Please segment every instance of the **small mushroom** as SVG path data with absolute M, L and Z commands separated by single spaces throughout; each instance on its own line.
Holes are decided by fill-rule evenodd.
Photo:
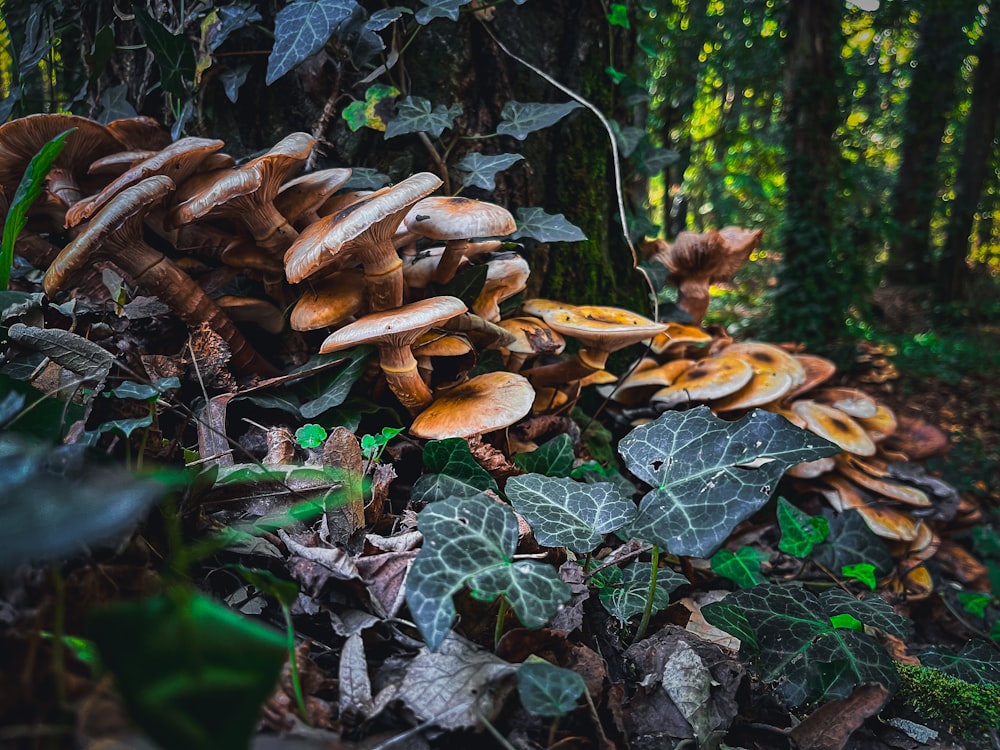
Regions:
M 364 309 L 366 304 L 366 292 L 362 273 L 354 268 L 332 274 L 317 282 L 312 288 L 305 291 L 296 303 L 291 313 L 290 324 L 293 329 L 299 331 L 315 330 L 326 327 L 335 327 L 350 320 Z
M 106 204 L 50 265 L 43 279 L 43 289 L 52 298 L 73 276 L 96 260 L 109 260 L 127 274 L 138 285 L 170 307 L 191 328 L 206 323 L 229 344 L 233 366 L 268 376 L 279 374 L 277 369 L 256 352 L 222 310 L 192 279 L 161 253 L 149 246 L 143 239 L 143 215 L 160 203 L 174 190 L 174 184 L 167 176 L 155 175 L 125 189 Z
M 802 399 L 791 403 L 791 410 L 805 420 L 808 429 L 816 434 L 833 442 L 849 453 L 861 456 L 873 456 L 877 450 L 875 445 L 862 427 L 851 417 L 837 408 L 808 399 Z
M 473 311 L 486 320 L 497 323 L 502 316 L 498 304 L 525 290 L 530 272 L 530 266 L 524 258 L 513 252 L 494 253 L 487 263 L 487 274 L 485 282 L 473 305 Z
M 369 286 L 369 305 L 374 312 L 401 306 L 403 297 L 402 263 L 392 243 L 394 232 L 411 206 L 441 185 L 441 180 L 431 173 L 418 173 L 392 187 L 384 188 L 350 205 L 338 213 L 311 224 L 288 249 L 284 258 L 286 276 L 291 283 L 297 283 L 331 265 L 343 261 L 345 255 L 359 258 L 365 270 L 366 281 Z
M 318 209 L 348 181 L 352 173 L 351 168 L 330 168 L 302 175 L 282 185 L 274 201 L 276 207 L 292 225 L 304 227 L 320 219 Z
M 456 297 L 435 297 L 393 309 L 375 312 L 345 326 L 327 337 L 319 351 L 325 354 L 364 344 L 373 344 L 378 349 L 380 366 L 390 388 L 404 406 L 413 414 L 417 414 L 432 401 L 432 393 L 419 374 L 411 346 L 423 333 L 466 311 L 466 305 Z
M 445 284 L 453 278 L 470 245 L 470 240 L 474 238 L 506 236 L 517 229 L 513 216 L 506 209 L 494 204 L 461 197 L 436 197 L 424 198 L 413 207 L 403 221 L 409 232 L 437 241 L 447 241 L 446 248 L 433 279 L 434 283 Z
M 565 348 L 565 339 L 546 325 L 541 319 L 526 316 L 510 318 L 499 322 L 499 326 L 515 337 L 513 341 L 501 349 L 501 353 L 506 353 L 506 367 L 508 371 L 518 372 L 528 358 L 542 354 L 560 354 Z
M 421 413 L 413 421 L 409 432 L 418 437 L 428 439 L 443 439 L 451 437 L 472 438 L 509 426 L 517 422 L 530 412 L 535 395 L 534 389 L 526 379 L 519 374 L 500 371 L 477 376 L 459 385 L 444 391 Z
M 702 359 L 682 372 L 670 385 L 657 391 L 651 398 L 651 402 L 661 408 L 668 408 L 679 404 L 696 401 L 710 401 L 724 397 L 737 392 L 753 379 L 753 368 L 744 358 L 734 355 L 723 355 Z

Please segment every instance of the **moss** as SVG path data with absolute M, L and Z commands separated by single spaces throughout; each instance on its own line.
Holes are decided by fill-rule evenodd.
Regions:
M 967 736 L 975 736 L 985 730 L 1000 728 L 1000 685 L 991 683 L 976 685 L 948 675 L 939 670 L 921 666 L 897 665 L 902 679 L 899 695 L 905 702 L 925 717 L 942 721 L 957 732 Z

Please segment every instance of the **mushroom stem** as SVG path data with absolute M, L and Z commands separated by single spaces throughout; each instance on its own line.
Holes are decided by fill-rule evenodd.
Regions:
M 404 279 L 402 272 L 403 262 L 395 253 L 393 248 L 391 256 L 382 261 L 380 254 L 373 252 L 364 256 L 364 276 L 368 289 L 369 307 L 372 312 L 393 309 L 401 306 L 403 301 Z
M 413 416 L 419 413 L 432 401 L 433 394 L 420 375 L 417 362 L 409 346 L 379 345 L 380 366 L 384 374 L 389 388 Z
M 445 246 L 445 250 L 438 263 L 431 280 L 437 284 L 445 284 L 452 280 L 465 256 L 465 252 L 470 243 L 468 239 L 449 240 Z
M 561 386 L 573 381 L 579 380 L 603 368 L 603 361 L 597 366 L 596 361 L 602 359 L 591 350 L 589 358 L 582 349 L 575 357 L 558 362 L 554 364 L 534 367 L 520 373 L 528 378 L 532 385 L 536 388 Z M 607 352 L 604 352 L 603 360 L 607 359 Z
M 266 251 L 280 256 L 298 237 L 298 232 L 290 225 L 288 221 L 274 206 L 272 202 L 258 203 L 251 203 L 247 201 L 247 210 L 241 216 L 244 223 L 258 245 Z

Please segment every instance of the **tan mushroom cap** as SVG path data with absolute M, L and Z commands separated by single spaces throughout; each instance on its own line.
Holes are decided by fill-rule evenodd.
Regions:
M 344 254 L 356 253 L 365 268 L 366 279 L 370 285 L 370 306 L 376 310 L 387 309 L 401 305 L 403 288 L 402 263 L 392 243 L 394 232 L 413 203 L 439 187 L 443 182 L 436 176 L 427 172 L 414 175 L 389 188 L 384 188 L 350 205 L 338 213 L 315 222 L 302 232 L 297 241 L 286 251 L 284 259 L 286 276 L 291 283 L 297 283 L 326 267 L 341 261 Z
M 437 266 L 445 250 L 443 245 L 423 249 L 413 254 L 402 255 L 402 274 L 407 288 L 413 292 L 418 292 L 427 288 L 432 281 Z
M 683 359 L 671 360 L 662 364 L 652 358 L 645 358 L 639 362 L 615 385 L 607 385 L 597 390 L 604 397 L 610 398 L 616 402 L 628 406 L 635 406 L 648 400 L 647 396 L 653 392 L 673 384 L 684 372 L 695 364 L 694 360 Z
M 671 385 L 656 392 L 650 401 L 661 406 L 670 406 L 693 401 L 707 401 L 724 397 L 741 389 L 753 378 L 753 368 L 743 357 L 722 355 L 703 359 L 684 371 Z
M 531 411 L 535 414 L 555 414 L 562 413 L 573 405 L 578 397 L 582 386 L 582 380 L 578 380 L 560 387 L 543 387 L 537 388 Z
M 864 469 L 869 465 L 856 461 L 847 455 L 840 455 L 836 460 L 838 469 L 841 474 L 856 484 L 870 491 L 893 500 L 917 507 L 930 507 L 934 504 L 925 493 L 917 488 L 891 479 L 886 476 L 881 476 L 870 473 Z
M 592 385 L 603 386 L 612 384 L 618 381 L 618 376 L 606 370 L 596 370 L 578 381 L 581 388 Z
M 747 360 L 756 374 L 786 374 L 790 376 L 792 381 L 791 387 L 801 385 L 806 380 L 806 374 L 802 366 L 791 354 L 777 346 L 761 342 L 748 341 L 730 344 L 722 350 L 723 354 L 740 356 Z
M 855 418 L 874 418 L 878 413 L 878 406 L 876 401 L 869 395 L 858 389 L 846 387 L 829 387 L 815 390 L 811 395 L 814 400 L 837 408 Z
M 789 392 L 793 386 L 793 375 L 782 372 L 759 372 L 755 371 L 750 381 L 739 390 L 725 397 L 710 402 L 714 411 L 730 411 L 746 409 L 764 405 L 779 400 Z
M 665 330 L 666 324 L 656 322 L 628 310 L 611 307 L 588 305 L 561 309 L 551 308 L 542 311 L 540 317 L 554 330 L 565 336 L 576 338 L 583 347 L 578 354 L 579 359 L 592 369 L 603 369 L 609 353 L 649 339 Z
M 515 373 L 503 372 L 493 372 L 478 376 L 443 392 L 414 420 L 409 431 L 415 436 L 426 439 L 443 439 L 451 437 L 469 438 L 507 427 L 517 422 L 530 412 L 535 396 L 534 390 L 527 379 Z
M 829 380 L 836 373 L 836 365 L 826 358 L 810 354 L 795 354 L 792 355 L 801 366 L 806 376 L 805 381 L 794 388 L 785 398 L 791 400 L 815 388 Z
M 786 475 L 802 479 L 813 479 L 818 477 L 831 471 L 836 467 L 836 463 L 832 457 L 824 457 L 813 461 L 805 462 L 796 465 L 790 468 L 786 471 Z
M 375 312 L 349 324 L 329 335 L 321 346 L 320 353 L 325 354 L 364 344 L 373 344 L 378 348 L 381 367 L 390 388 L 411 413 L 417 413 L 431 401 L 432 394 L 417 372 L 417 362 L 410 347 L 416 339 L 431 328 L 442 324 L 467 310 L 466 306 L 459 298 L 442 296 L 411 303 L 394 309 Z
M 656 354 L 662 354 L 672 347 L 687 344 L 703 345 L 712 342 L 712 335 L 697 327 L 684 325 L 674 322 L 668 322 L 666 330 L 652 339 L 651 350 Z
M 316 330 L 320 328 L 336 326 L 348 320 L 362 311 L 366 302 L 366 291 L 361 270 L 349 269 L 331 275 L 315 283 L 311 289 L 306 289 L 293 308 L 290 318 L 290 324 L 293 329 L 299 331 Z
M 431 330 L 418 337 L 412 347 L 415 357 L 454 357 L 463 356 L 473 351 L 473 347 L 468 338 L 460 334 Z
M 462 197 L 434 196 L 422 200 L 413 206 L 404 219 L 404 223 L 408 231 L 433 240 L 443 241 L 457 239 L 504 236 L 514 232 L 517 228 L 513 216 L 504 208 L 495 204 Z
M 791 403 L 791 410 L 805 420 L 808 429 L 816 434 L 833 442 L 847 452 L 863 456 L 875 455 L 876 449 L 875 445 L 861 426 L 851 417 L 839 409 L 808 399 L 802 399 Z
M 502 252 L 497 254 L 486 263 L 487 273 L 485 282 L 473 305 L 473 312 L 486 320 L 493 322 L 500 322 L 501 315 L 499 304 L 524 290 L 530 274 L 530 267 L 526 259 L 514 252 Z
M 164 149 L 134 164 L 97 194 L 79 201 L 67 211 L 66 226 L 74 226 L 88 219 L 114 196 L 122 190 L 148 177 L 158 174 L 168 176 L 178 186 L 196 171 L 207 156 L 223 147 L 223 141 L 203 138 L 188 137 L 179 140 L 171 144 Z
M 851 509 L 859 512 L 872 532 L 883 538 L 901 541 L 912 541 L 920 535 L 920 527 L 923 522 L 883 502 L 879 502 L 868 496 L 861 490 L 847 480 L 834 474 L 826 475 L 823 480 L 827 487 L 818 489 L 834 509 L 842 512 Z
M 530 357 L 542 354 L 558 354 L 565 350 L 565 339 L 545 324 L 540 318 L 522 316 L 502 320 L 497 324 L 515 338 L 500 350 L 506 358 L 506 365 L 509 371 L 517 372 Z
M 284 315 L 279 308 L 267 300 L 229 295 L 224 295 L 217 298 L 216 302 L 234 322 L 247 322 L 254 323 L 267 332 L 276 335 L 281 333 L 284 329 Z
M 314 221 L 318 219 L 318 209 L 350 179 L 352 172 L 351 168 L 330 168 L 302 175 L 283 184 L 274 200 L 276 208 L 293 224 L 301 220 Z
M 887 406 L 880 402 L 876 402 L 877 410 L 875 415 L 871 417 L 857 419 L 858 423 L 868 432 L 870 438 L 876 443 L 894 434 L 898 427 L 897 419 L 893 411 Z
M 524 314 L 531 315 L 536 317 L 543 318 L 545 312 L 559 310 L 570 310 L 576 306 L 571 304 L 543 298 L 534 298 L 523 301 L 521 309 Z

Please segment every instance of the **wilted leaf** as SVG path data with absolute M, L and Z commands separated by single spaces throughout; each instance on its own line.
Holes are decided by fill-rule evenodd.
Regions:
M 452 21 L 457 21 L 459 17 L 459 8 L 468 4 L 472 0 L 422 0 L 424 7 L 417 10 L 415 17 L 419 24 L 425 25 L 436 18 L 446 18 Z
M 380 84 L 375 84 L 366 89 L 364 101 L 353 102 L 344 109 L 341 116 L 345 120 L 352 131 L 356 131 L 363 127 L 379 131 L 386 131 L 386 115 L 390 113 L 391 100 L 400 95 L 400 91 L 394 87 Z
M 717 551 L 711 556 L 711 566 L 713 571 L 734 582 L 739 588 L 749 588 L 762 583 L 766 583 L 768 579 L 760 571 L 760 563 L 769 559 L 768 554 L 751 546 L 743 546 L 735 553 L 724 548 Z
M 551 104 L 547 103 L 525 103 L 514 101 L 509 101 L 504 106 L 501 112 L 501 121 L 497 128 L 497 134 L 512 136 L 519 140 L 524 140 L 529 133 L 551 126 L 582 105 L 575 101 Z
M 93 611 L 89 629 L 104 664 L 111 670 L 130 714 L 146 734 L 163 747 L 191 748 L 195 750 L 244 750 L 250 742 L 262 703 L 273 690 L 287 653 L 283 635 L 243 617 L 200 594 L 175 592 L 140 602 L 119 602 Z
M 631 472 L 654 488 L 642 498 L 638 515 L 629 532 L 633 537 L 659 545 L 674 554 L 707 558 L 723 543 L 735 526 L 766 505 L 784 471 L 792 465 L 840 452 L 839 446 L 798 428 L 776 413 L 757 410 L 735 422 L 719 420 L 706 405 L 682 412 L 667 411 L 653 422 L 636 428 L 619 442 L 619 451 Z
M 514 560 L 518 537 L 518 521 L 511 508 L 483 495 L 474 497 L 449 498 L 430 504 L 418 514 L 418 528 L 424 536 L 424 543 L 407 577 L 406 599 L 414 620 L 430 649 L 436 649 L 447 635 L 456 614 L 452 596 L 467 585 L 475 598 L 490 602 L 501 594 L 509 601 L 522 624 L 530 628 L 538 628 L 546 623 L 571 594 L 551 566 L 532 560 Z
M 599 599 L 612 615 L 624 622 L 634 616 L 644 612 L 649 594 L 652 566 L 649 562 L 632 562 L 623 568 L 611 567 L 594 577 L 594 585 L 599 586 Z M 652 613 L 656 613 L 669 606 L 669 594 L 678 587 L 688 583 L 687 579 L 669 568 L 659 568 L 653 599 Z
M 527 520 L 540 544 L 551 547 L 565 547 L 579 554 L 591 552 L 602 540 L 604 535 L 625 526 L 635 514 L 635 505 L 631 500 L 620 495 L 614 485 L 607 483 L 584 484 L 568 478 L 547 477 L 540 474 L 528 474 L 509 478 L 505 490 L 514 508 Z
M 572 439 L 567 433 L 562 433 L 539 446 L 536 450 L 530 452 L 516 454 L 513 459 L 516 466 L 526 473 L 537 473 L 552 477 L 567 477 L 572 472 L 575 459 Z
M 136 24 L 140 32 L 160 70 L 160 82 L 162 89 L 181 100 L 186 97 L 186 84 L 190 84 L 193 80 L 196 62 L 192 45 L 183 33 L 173 34 L 147 12 L 145 5 L 133 3 L 132 8 Z
M 436 138 L 440 137 L 445 129 L 452 129 L 455 119 L 464 112 L 460 104 L 447 106 L 440 104 L 434 107 L 430 101 L 420 97 L 406 96 L 396 104 L 396 116 L 386 123 L 385 132 L 385 139 L 416 132 L 429 132 Z
M 476 187 L 491 191 L 496 187 L 496 175 L 500 172 L 506 170 L 514 164 L 524 159 L 523 155 L 512 153 L 493 155 L 485 155 L 478 152 L 471 152 L 454 164 L 454 169 L 462 175 L 462 187 Z
M 95 380 L 104 379 L 115 362 L 115 357 L 99 345 L 71 332 L 59 329 L 43 329 L 16 323 L 9 328 L 7 336 L 10 341 L 43 354 L 59 365 L 73 372 Z
M 777 503 L 777 518 L 781 532 L 781 536 L 778 546 L 781 551 L 799 558 L 807 557 L 812 551 L 815 545 L 825 541 L 829 534 L 829 524 L 826 518 L 810 516 L 791 504 L 783 497 L 779 497 Z
M 337 26 L 347 20 L 359 5 L 354 0 L 296 0 L 279 10 L 275 18 L 275 43 L 268 59 L 266 85 L 271 84 L 322 48 L 330 38 Z
M 517 208 L 516 213 L 518 229 L 511 235 L 512 239 L 530 238 L 540 242 L 572 242 L 585 241 L 587 237 L 580 228 L 568 221 L 563 214 L 548 214 L 540 207 Z
M 586 684 L 581 676 L 571 670 L 559 667 L 541 659 L 532 658 L 519 666 L 517 674 L 517 690 L 523 707 L 532 715 L 553 717 L 562 716 L 575 709 L 586 688 Z
M 721 602 L 703 606 L 702 613 L 708 622 L 735 635 L 755 650 L 761 679 L 768 682 L 778 681 L 777 692 L 789 706 L 798 706 L 808 700 L 822 700 L 847 697 L 857 685 L 873 682 L 893 689 L 899 681 L 892 657 L 870 637 L 852 630 L 835 627 L 830 618 L 835 615 L 849 614 L 868 625 L 867 617 L 877 621 L 874 626 L 898 626 L 885 616 L 885 610 L 872 602 L 856 602 L 851 596 L 829 596 L 830 591 L 819 597 L 794 584 L 766 584 L 732 593 Z M 735 611 L 744 621 L 733 620 Z M 753 635 L 749 640 L 744 636 L 747 630 Z

